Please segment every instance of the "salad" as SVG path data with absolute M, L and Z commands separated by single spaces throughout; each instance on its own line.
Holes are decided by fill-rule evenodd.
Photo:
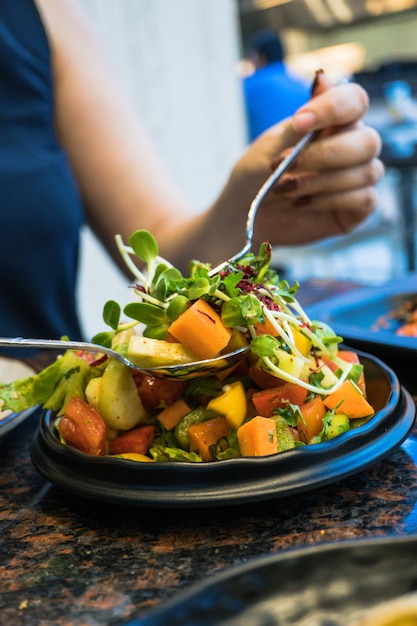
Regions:
M 116 240 L 121 254 L 134 278 L 132 289 L 134 300 L 122 308 L 116 301 L 104 304 L 103 315 L 106 328 L 91 340 L 120 352 L 139 366 L 150 367 L 206 360 L 247 346 L 244 359 L 227 370 L 189 380 L 176 380 L 152 377 L 138 372 L 107 356 L 68 350 L 38 374 L 10 383 L 0 383 L 0 410 L 17 412 L 39 404 L 55 413 L 54 429 L 61 443 L 95 456 L 109 455 L 144 462 L 213 462 L 244 456 L 264 456 L 326 441 L 369 420 L 375 412 L 366 397 L 366 383 L 362 365 L 356 352 L 341 348 L 342 339 L 325 323 L 309 319 L 296 297 L 298 284 L 290 285 L 271 268 L 271 245 L 263 242 L 257 255 L 250 253 L 212 275 L 210 265 L 193 260 L 187 277 L 160 255 L 157 243 L 149 231 L 139 230 L 132 234 L 127 244 L 117 235 Z M 146 267 L 139 270 L 138 260 Z

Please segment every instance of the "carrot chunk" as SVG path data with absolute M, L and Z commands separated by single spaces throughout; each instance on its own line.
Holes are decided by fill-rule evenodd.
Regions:
M 240 450 L 242 456 L 264 456 L 277 453 L 278 449 L 278 444 L 275 423 L 273 419 L 261 416 L 256 416 L 249 421 L 245 423 L 238 429 L 237 434 Z
M 300 411 L 303 417 L 298 420 L 297 428 L 301 441 L 308 444 L 312 438 L 320 433 L 323 427 L 323 419 L 326 413 L 326 408 L 321 397 L 317 396 L 300 406 Z
M 184 415 L 185 415 L 191 411 L 191 409 L 187 403 L 183 399 L 179 399 L 172 404 L 163 409 L 156 417 L 166 430 L 173 430 Z
M 223 323 L 220 317 L 214 309 L 203 299 L 199 299 L 172 323 L 168 330 L 176 339 L 190 350 L 200 359 L 206 359 L 214 357 L 228 344 L 232 333 Z
M 190 451 L 198 452 L 204 461 L 212 461 L 213 459 L 210 452 L 210 446 L 216 443 L 219 439 L 228 435 L 230 428 L 226 418 L 219 416 L 201 423 L 191 425 L 188 429 L 189 442 L 190 446 Z
M 335 391 L 322 400 L 327 408 L 332 410 L 337 407 L 338 411 L 346 414 L 351 419 L 366 417 L 371 415 L 375 412 L 373 408 L 366 399 L 363 393 L 348 379 Z

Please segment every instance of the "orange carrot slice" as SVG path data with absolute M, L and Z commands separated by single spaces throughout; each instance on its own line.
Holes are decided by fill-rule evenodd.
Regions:
M 346 414 L 351 419 L 356 419 L 369 416 L 375 412 L 373 408 L 368 402 L 357 386 L 353 384 L 351 380 L 346 380 L 338 389 L 323 399 L 324 404 L 327 408 L 332 410 L 337 407 L 338 411 Z
M 190 350 L 200 359 L 206 359 L 214 357 L 228 344 L 232 333 L 223 323 L 220 317 L 214 309 L 203 299 L 199 299 L 172 323 L 167 331 Z
M 245 423 L 238 429 L 237 434 L 240 450 L 242 456 L 264 456 L 277 453 L 278 449 L 278 444 L 275 423 L 274 419 L 260 416 L 256 416 L 249 421 Z
M 300 406 L 300 410 L 303 419 L 300 418 L 297 425 L 297 429 L 301 440 L 305 443 L 309 443 L 313 437 L 319 434 L 323 427 L 323 419 L 326 413 L 326 408 L 321 397 L 317 396 Z
M 191 409 L 187 403 L 183 399 L 179 399 L 172 404 L 163 409 L 156 417 L 166 430 L 173 430 L 184 415 L 185 415 L 191 411 Z
M 219 416 L 201 423 L 192 425 L 188 428 L 188 432 L 190 445 L 190 451 L 198 452 L 204 461 L 212 461 L 213 459 L 209 448 L 221 438 L 227 436 L 230 430 L 230 426 L 225 418 Z

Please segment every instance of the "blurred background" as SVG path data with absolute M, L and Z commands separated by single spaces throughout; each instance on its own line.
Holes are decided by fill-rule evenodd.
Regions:
M 379 205 L 375 215 L 357 231 L 347 237 L 309 246 L 274 250 L 274 263 L 290 280 L 325 279 L 352 279 L 363 284 L 378 284 L 416 270 L 416 243 L 415 210 L 417 152 L 417 0 L 122 0 L 81 0 L 95 23 L 122 81 L 176 179 L 199 212 L 208 206 L 226 180 L 229 170 L 248 142 L 247 126 L 242 81 L 253 69 L 245 55 L 246 43 L 255 32 L 266 28 L 279 33 L 285 48 L 288 67 L 311 83 L 316 69 L 323 68 L 333 81 L 356 80 L 368 90 L 372 102 L 367 121 L 378 129 L 383 139 L 383 159 L 387 169 L 385 178 L 379 185 Z M 81 277 L 79 287 L 80 312 L 86 334 L 90 337 L 102 328 L 101 313 L 104 302 L 111 297 L 123 303 L 129 301 L 128 281 L 114 268 L 87 228 L 83 234 Z

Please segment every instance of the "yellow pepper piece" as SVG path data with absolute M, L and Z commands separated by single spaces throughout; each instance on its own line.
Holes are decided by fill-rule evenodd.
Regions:
M 110 455 L 116 458 L 120 458 L 141 462 L 154 462 L 154 459 L 152 459 L 142 454 L 132 452 L 130 453 L 122 453 L 115 455 Z
M 247 409 L 247 401 L 244 386 L 239 380 L 234 382 L 223 387 L 223 393 L 209 401 L 207 408 L 215 411 L 224 416 L 229 425 L 234 428 L 238 428 L 243 422 L 245 418 Z
M 241 331 L 234 329 L 232 329 L 231 337 L 228 343 L 226 352 L 231 352 L 246 346 L 248 345 L 248 341 Z
M 302 331 L 299 327 L 292 327 L 293 335 L 295 344 L 299 351 L 305 356 L 309 354 L 312 346 L 312 342 Z

